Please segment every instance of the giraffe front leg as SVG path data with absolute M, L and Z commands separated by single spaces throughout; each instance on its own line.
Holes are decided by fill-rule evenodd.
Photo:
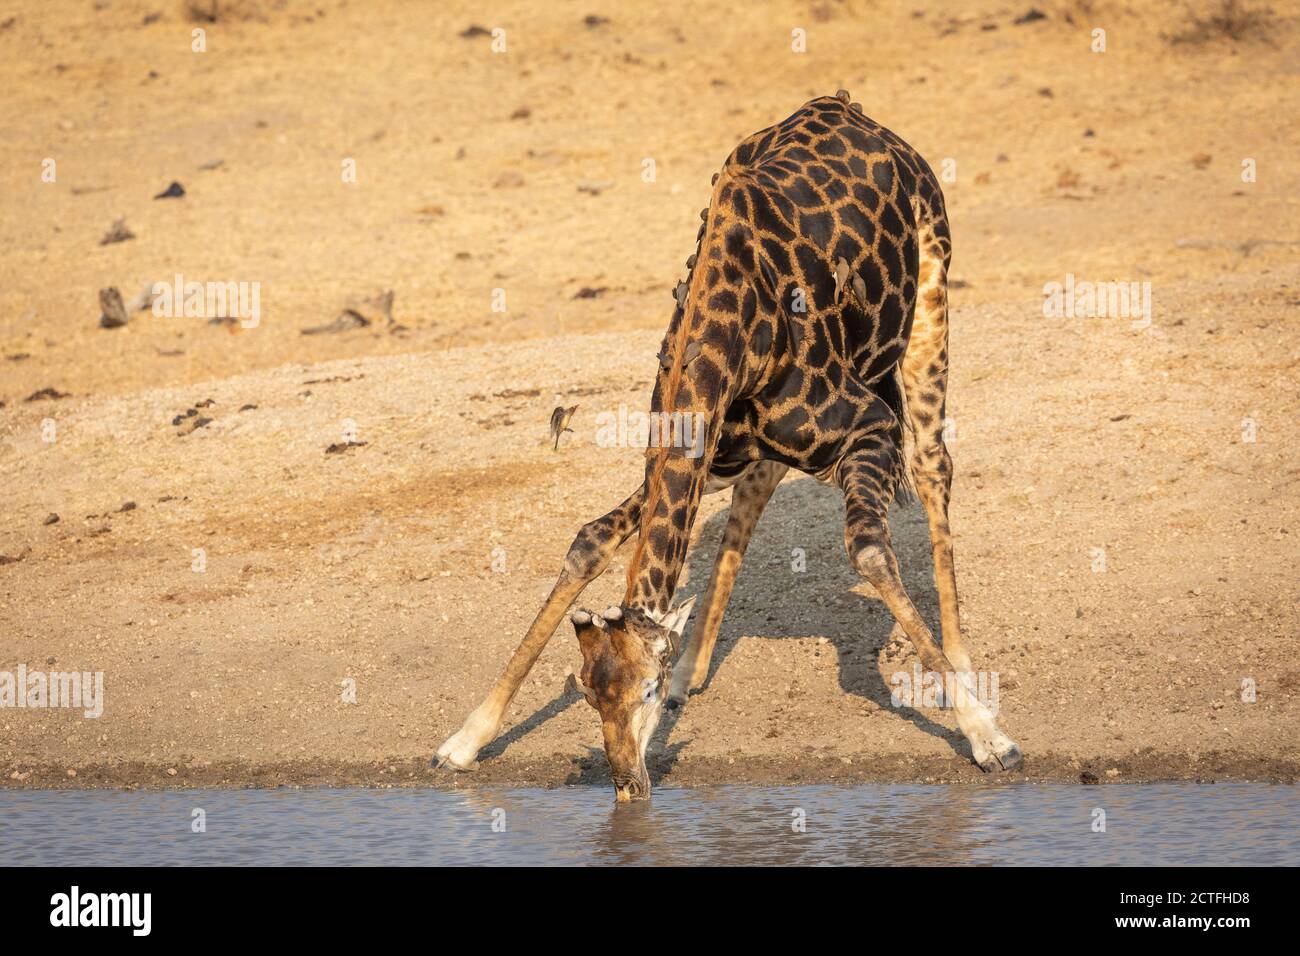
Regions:
M 882 441 L 850 454 L 841 464 L 839 478 L 846 500 L 845 546 L 856 571 L 873 586 L 915 648 L 925 670 L 940 677 L 946 694 L 949 689 L 959 728 L 970 744 L 974 761 L 985 772 L 1017 769 L 1024 757 L 1015 742 L 998 728 L 990 710 L 976 698 L 962 674 L 939 646 L 903 586 L 884 516 L 891 496 L 890 476 L 895 466 L 891 456 L 898 453 Z
M 604 571 L 617 551 L 639 525 L 644 492 L 643 487 L 610 513 L 585 525 L 576 536 L 567 554 L 563 568 L 547 600 L 484 701 L 468 716 L 463 726 L 436 750 L 435 764 L 461 770 L 473 769 L 479 750 L 499 734 L 507 708 L 569 607 L 587 585 Z
M 727 523 L 707 588 L 703 611 L 698 615 L 686 647 L 674 667 L 667 707 L 672 710 L 684 705 L 690 692 L 701 687 L 707 676 L 719 630 L 746 550 L 755 527 L 768 501 L 789 468 L 775 462 L 759 462 L 751 468 L 733 490 Z

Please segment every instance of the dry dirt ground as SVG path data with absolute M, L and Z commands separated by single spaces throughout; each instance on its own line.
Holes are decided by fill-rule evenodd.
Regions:
M 1209 4 L 1080 2 L 1030 2 L 706 4 L 312 2 L 220 3 L 215 22 L 196 21 L 177 3 L 53 1 L 0 11 L 0 482 L 0 671 L 103 671 L 106 702 L 99 720 L 69 709 L 0 709 L 0 785 L 26 787 L 353 784 L 463 786 L 599 782 L 607 777 L 595 716 L 561 685 L 579 653 L 567 624 L 549 645 L 477 775 L 433 773 L 427 759 L 484 694 L 542 602 L 575 529 L 621 500 L 639 480 L 639 449 L 597 446 L 596 415 L 645 407 L 660 337 L 713 173 L 739 138 L 842 86 L 943 170 L 955 236 L 950 446 L 958 466 L 952 514 L 968 639 L 977 667 L 1000 674 L 1000 722 L 1025 750 L 1027 779 L 1295 779 L 1300 771 L 1300 663 L 1296 655 L 1298 216 L 1296 11 L 1291 3 L 1211 20 Z M 781 486 L 758 531 L 726 620 L 710 685 L 661 731 L 650 765 L 661 786 L 740 782 L 980 780 L 948 711 L 891 707 L 887 680 L 915 660 L 847 566 L 837 493 L 795 476 Z M 98 290 L 116 285 L 124 296 L 179 273 L 190 281 L 259 282 L 260 324 L 135 313 L 123 328 L 100 329 Z M 1044 316 L 1045 284 L 1081 280 L 1150 282 L 1152 318 Z M 909 586 L 926 616 L 936 617 L 923 514 L 896 507 L 892 525 Z M 353 298 L 393 289 L 393 321 L 305 337 Z M 727 501 L 708 499 L 684 591 L 703 588 Z M 582 599 L 595 608 L 617 601 L 625 556 Z M 558 454 L 545 435 L 553 407 L 581 405 Z M 135 238 L 99 244 L 119 217 Z M 174 180 L 186 195 L 154 200 Z

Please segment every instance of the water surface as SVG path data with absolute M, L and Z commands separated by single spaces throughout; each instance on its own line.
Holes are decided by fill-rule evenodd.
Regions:
M 129 865 L 738 864 L 1300 865 L 1300 788 L 1291 784 L 1172 784 L 1094 786 L 1021 784 L 989 787 L 886 785 L 656 789 L 651 802 L 615 806 L 608 788 L 514 789 L 449 792 L 428 789 L 206 790 L 171 792 L 81 791 L 0 791 L 0 857 L 6 865 Z M 192 832 L 200 809 L 207 832 Z

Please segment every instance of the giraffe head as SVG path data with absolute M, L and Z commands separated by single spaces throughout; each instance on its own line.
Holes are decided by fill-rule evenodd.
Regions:
M 669 688 L 673 662 L 680 647 L 683 629 L 694 602 L 694 597 L 657 620 L 639 609 L 614 606 L 600 613 L 578 610 L 571 617 L 580 645 L 583 661 L 580 677 L 570 674 L 569 685 L 579 690 L 600 716 L 605 749 L 619 802 L 649 797 L 650 782 L 644 759 L 646 748 L 657 726 Z

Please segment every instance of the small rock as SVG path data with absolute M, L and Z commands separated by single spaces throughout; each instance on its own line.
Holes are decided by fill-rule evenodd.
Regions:
M 186 194 L 184 188 L 179 182 L 173 181 L 166 189 L 153 197 L 156 200 L 170 198 L 183 198 Z
M 56 513 L 51 512 L 43 521 L 43 525 L 47 526 L 55 524 L 60 521 L 60 516 Z
M 212 422 L 210 417 L 195 416 L 192 411 L 183 422 L 186 422 L 178 432 L 178 436 L 184 436 L 192 433 Z
M 56 400 L 69 397 L 70 393 L 60 392 L 55 387 L 46 387 L 30 394 L 25 400 L 28 403 L 43 400 Z
M 394 322 L 392 313 L 394 297 L 393 289 L 378 291 L 366 297 L 352 297 L 346 304 L 347 310 L 367 320 L 371 323 L 377 324 L 381 322 L 391 326 Z
M 118 328 L 126 325 L 128 321 L 128 316 L 119 290 L 115 287 L 108 287 L 100 290 L 99 295 L 99 300 L 101 311 L 99 322 L 100 327 L 106 329 Z
M 134 234 L 126 227 L 124 218 L 119 218 L 113 222 L 109 230 L 100 240 L 100 245 L 106 245 L 125 241 L 136 238 Z
M 301 330 L 301 334 L 307 335 L 339 333 L 359 328 L 363 328 L 382 322 L 392 331 L 394 327 L 392 312 L 394 296 L 393 290 L 389 289 L 375 293 L 367 297 L 352 297 L 346 302 L 344 307 L 331 323 Z
M 351 309 L 345 309 L 331 322 L 323 325 L 306 328 L 301 330 L 302 335 L 333 334 L 360 328 L 368 327 L 371 323 L 368 319 Z

